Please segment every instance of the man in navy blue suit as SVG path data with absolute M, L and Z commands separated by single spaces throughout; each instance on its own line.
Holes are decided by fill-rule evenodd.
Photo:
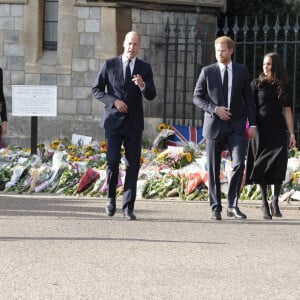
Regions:
M 134 207 L 135 203 L 137 182 L 140 164 L 142 137 L 142 132 L 144 128 L 143 97 L 149 100 L 153 100 L 156 95 L 156 89 L 154 84 L 152 68 L 149 64 L 137 58 L 140 47 L 140 38 L 136 32 L 131 31 L 126 34 L 123 44 L 124 51 L 122 55 L 105 61 L 98 75 L 96 84 L 92 90 L 94 97 L 101 101 L 104 105 L 104 112 L 100 126 L 105 129 L 105 135 L 107 146 L 107 167 L 106 171 L 108 190 L 108 199 L 106 207 L 106 212 L 108 216 L 114 216 L 116 209 L 116 190 L 118 179 L 119 167 L 121 156 L 121 147 L 124 146 L 126 162 L 126 172 L 123 195 L 122 208 L 124 217 L 129 220 L 135 220 Z
M 221 153 L 226 144 L 230 153 L 232 162 L 232 170 L 228 190 L 228 201 L 227 216 L 239 219 L 245 219 L 246 215 L 241 212 L 238 207 L 238 200 L 243 176 L 245 155 L 245 135 L 246 121 L 248 120 L 250 126 L 249 133 L 249 139 L 255 138 L 256 128 L 255 108 L 253 96 L 251 90 L 248 71 L 244 65 L 232 62 L 231 59 L 234 49 L 234 43 L 232 39 L 226 36 L 222 36 L 215 40 L 215 55 L 218 62 L 202 68 L 200 75 L 195 88 L 193 103 L 204 111 L 203 135 L 206 140 L 206 146 L 209 181 L 209 194 L 210 206 L 212 210 L 212 219 L 217 220 L 221 220 L 222 204 L 221 206 L 220 169 Z

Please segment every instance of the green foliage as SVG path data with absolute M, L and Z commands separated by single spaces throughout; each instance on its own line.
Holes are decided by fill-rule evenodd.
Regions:
M 144 137 L 142 140 L 142 147 L 146 149 L 150 149 L 151 148 L 151 144 L 150 140 Z

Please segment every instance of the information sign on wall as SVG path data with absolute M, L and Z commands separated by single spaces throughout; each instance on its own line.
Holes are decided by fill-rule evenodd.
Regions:
M 57 86 L 50 86 L 30 85 L 12 85 L 12 116 L 44 116 L 53 117 L 57 116 Z

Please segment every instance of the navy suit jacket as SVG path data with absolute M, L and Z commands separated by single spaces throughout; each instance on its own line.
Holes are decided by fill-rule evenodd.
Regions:
M 214 113 L 216 106 L 224 106 L 225 104 L 223 93 L 221 75 L 218 63 L 215 63 L 202 68 L 201 72 L 194 91 L 193 103 L 204 111 L 203 137 L 214 139 L 218 137 L 220 131 L 221 125 L 223 121 Z M 248 70 L 244 65 L 236 63 L 232 63 L 232 86 L 230 102 L 230 111 L 232 115 L 230 122 L 234 129 L 242 134 L 245 134 L 245 125 L 247 118 L 250 126 L 256 126 L 255 112 L 255 108 L 253 96 L 251 89 Z
M 153 78 L 153 74 L 151 66 L 147 63 L 137 58 L 136 58 L 132 76 L 139 73 L 145 82 L 145 88 L 142 92 L 139 87 L 132 82 L 126 92 L 124 85 L 124 81 L 122 55 L 114 58 L 106 60 L 101 69 L 98 75 L 96 84 L 92 89 L 93 96 L 104 103 L 104 113 L 100 125 L 102 127 L 109 131 L 119 128 L 123 123 L 125 115 L 130 119 L 134 129 L 137 130 L 144 130 L 143 97 L 143 96 L 148 100 L 153 100 L 156 95 L 156 91 Z M 118 111 L 114 105 L 116 99 L 124 100 L 128 107 L 128 113 L 125 114 Z

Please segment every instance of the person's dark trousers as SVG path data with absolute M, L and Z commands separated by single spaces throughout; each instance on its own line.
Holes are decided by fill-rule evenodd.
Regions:
M 140 166 L 142 132 L 141 130 L 135 131 L 132 127 L 129 120 L 126 119 L 122 127 L 123 128 L 106 133 L 107 153 L 106 155 L 107 159 L 107 166 L 106 170 L 108 190 L 108 198 L 116 198 L 116 189 L 118 181 L 119 166 L 121 157 L 121 153 L 120 153 L 122 144 L 123 144 L 125 151 L 126 172 L 124 185 L 122 209 L 124 210 L 133 211 L 136 197 L 136 191 L 138 175 Z
M 221 152 L 224 146 L 224 142 L 223 139 L 210 139 L 206 138 L 206 146 L 207 162 L 209 181 L 209 188 L 208 186 L 210 206 L 212 210 L 217 210 L 222 211 L 221 199 L 220 178 L 220 168 L 221 156 Z
M 224 151 L 226 144 L 231 155 L 231 161 L 232 171 L 228 191 L 228 208 L 237 207 L 238 197 L 240 193 L 240 189 L 243 176 L 245 153 L 245 140 L 244 136 L 237 133 L 231 129 L 229 125 L 225 127 L 220 135 L 217 139 L 206 139 L 206 147 L 209 181 L 209 194 L 210 206 L 212 210 L 216 209 L 222 212 L 221 198 L 220 175 L 221 152 Z
M 231 169 L 232 167 L 231 175 L 229 183 L 228 192 L 228 208 L 238 207 L 238 201 L 241 189 L 242 179 L 243 181 L 243 175 L 245 167 L 245 143 L 246 141 L 244 135 L 239 134 L 235 132 L 228 137 L 228 148 L 231 155 Z

